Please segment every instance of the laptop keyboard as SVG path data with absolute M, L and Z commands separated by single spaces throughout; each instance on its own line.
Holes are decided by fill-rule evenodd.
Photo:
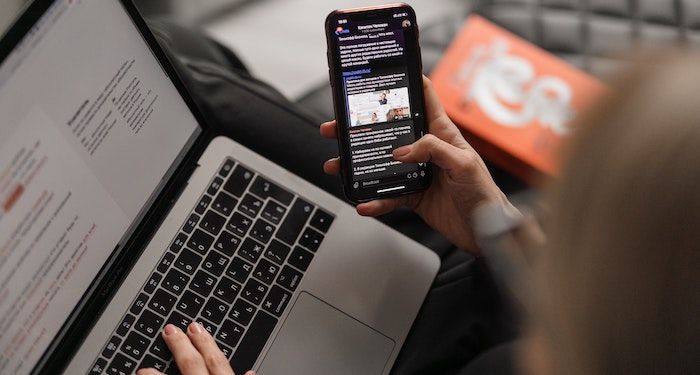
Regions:
M 171 323 L 185 330 L 193 320 L 199 322 L 212 334 L 238 375 L 251 369 L 302 279 L 333 220 L 332 215 L 231 159 L 226 159 L 142 288 L 94 363 L 88 374 L 127 375 L 141 368 L 152 367 L 167 374 L 180 374 L 160 333 L 165 324 Z

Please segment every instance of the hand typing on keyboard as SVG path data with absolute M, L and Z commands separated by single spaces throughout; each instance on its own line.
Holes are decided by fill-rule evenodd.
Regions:
M 200 374 L 223 375 L 230 375 L 234 374 L 231 366 L 226 356 L 220 349 L 213 338 L 201 324 L 193 322 L 188 327 L 186 333 L 174 325 L 170 324 L 166 325 L 162 333 L 162 336 L 173 356 L 179 370 L 184 375 Z M 161 375 L 162 373 L 153 368 L 141 369 L 136 373 L 139 375 Z M 254 371 L 248 371 L 244 375 L 255 375 Z
M 234 374 L 242 375 L 254 365 L 301 282 L 334 219 L 333 215 L 230 158 L 225 159 L 221 168 L 181 227 L 104 346 L 89 375 L 129 375 L 136 369 L 147 369 L 140 374 Z M 159 334 L 164 327 L 168 334 Z

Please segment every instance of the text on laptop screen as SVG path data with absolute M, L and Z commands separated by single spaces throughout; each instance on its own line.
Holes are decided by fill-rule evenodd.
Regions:
M 44 15 L 0 67 L 0 373 L 26 373 L 34 366 L 116 246 L 151 198 L 176 160 L 200 131 L 195 119 L 151 52 L 120 3 L 113 0 L 58 0 Z

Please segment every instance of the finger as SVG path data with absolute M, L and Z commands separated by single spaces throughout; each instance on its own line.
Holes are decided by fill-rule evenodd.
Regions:
M 216 343 L 211 335 L 205 330 L 201 324 L 193 322 L 188 326 L 187 335 L 194 346 L 203 358 L 206 367 L 211 375 L 232 375 L 233 371 L 228 360 Z
M 244 374 L 246 375 L 256 375 L 256 372 L 252 371 L 249 371 Z
M 163 333 L 163 337 L 174 358 L 181 373 L 186 374 L 207 374 L 207 369 L 204 360 L 185 333 L 179 328 L 171 324 L 167 324 L 164 329 Z
M 145 369 L 140 369 L 135 373 L 138 375 L 164 375 L 163 373 L 152 368 L 143 368 Z
M 429 133 L 433 134 L 439 138 L 457 147 L 464 149 L 472 149 L 458 128 L 447 115 L 442 105 L 439 97 L 432 83 L 425 75 L 423 78 L 426 109 L 426 117 L 428 121 L 428 129 Z
M 427 134 L 413 144 L 398 148 L 393 151 L 393 155 L 396 160 L 406 163 L 412 163 L 431 162 L 439 167 L 449 173 L 456 171 L 465 172 L 474 165 L 475 153 L 456 147 L 446 142 L 431 134 Z
M 360 215 L 373 217 L 383 215 L 391 212 L 400 207 L 406 207 L 415 208 L 419 195 L 408 195 L 390 199 L 381 199 L 359 204 L 356 208 L 356 210 Z
M 423 78 L 423 82 L 424 96 L 426 108 L 426 118 L 429 124 L 445 116 L 446 118 L 446 113 L 436 92 L 430 79 L 424 75 Z
M 320 134 L 325 138 L 333 139 L 337 138 L 337 123 L 334 119 L 333 121 L 326 122 L 320 125 Z
M 341 167 L 339 158 L 328 159 L 325 163 L 324 161 L 323 169 L 326 174 L 332 175 L 336 175 L 340 173 L 340 169 Z

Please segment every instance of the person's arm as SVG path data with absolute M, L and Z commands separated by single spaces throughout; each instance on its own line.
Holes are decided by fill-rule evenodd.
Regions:
M 521 308 L 526 308 L 530 299 L 528 295 L 532 285 L 531 269 L 537 255 L 537 250 L 545 243 L 545 237 L 538 223 L 532 215 L 503 210 L 502 206 L 486 203 L 476 208 L 473 213 L 474 230 L 477 243 L 498 284 L 510 293 L 513 298 L 520 303 Z

